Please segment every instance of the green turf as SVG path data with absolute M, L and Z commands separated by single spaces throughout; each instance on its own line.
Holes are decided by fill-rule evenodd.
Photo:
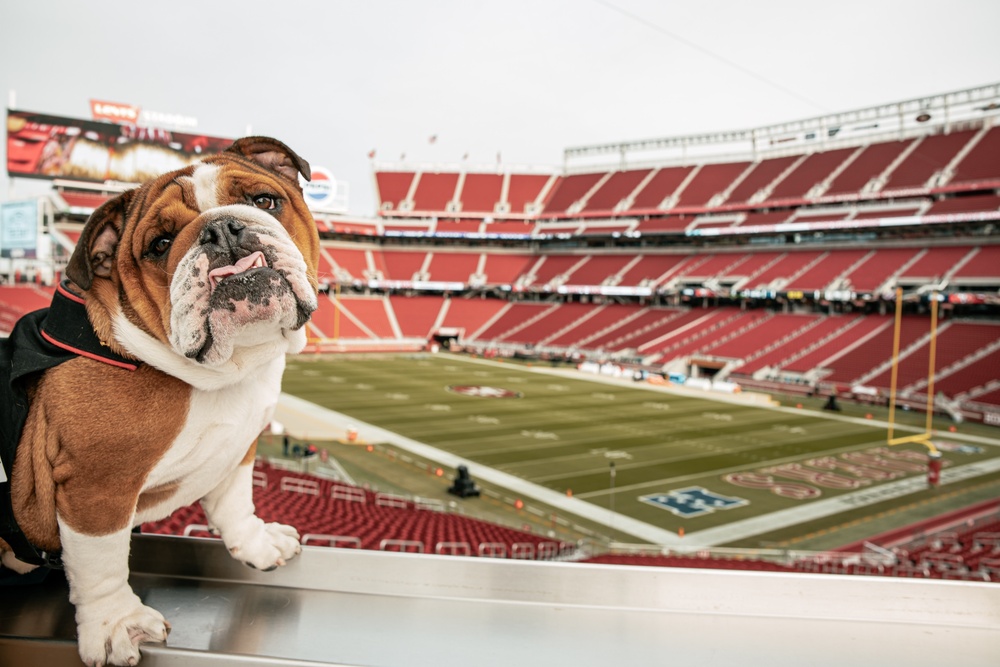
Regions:
M 726 479 L 731 472 L 770 475 L 784 483 L 802 483 L 766 469 L 780 465 L 873 450 L 885 446 L 885 429 L 861 420 L 834 420 L 814 411 L 781 411 L 653 391 L 630 384 L 611 385 L 595 382 L 583 375 L 572 377 L 543 374 L 516 364 L 487 363 L 444 355 L 382 355 L 292 359 L 285 375 L 283 391 L 562 493 L 570 491 L 575 497 L 674 532 L 681 528 L 690 533 L 809 502 L 777 495 L 770 490 L 737 486 Z M 641 501 L 640 497 L 694 486 L 749 502 L 741 507 L 686 518 Z M 970 463 L 1000 456 L 1000 440 L 995 439 L 978 453 L 945 455 L 949 466 Z M 519 393 L 520 398 L 489 398 L 449 392 L 451 386 L 487 386 Z M 835 497 L 852 489 L 821 488 L 822 498 Z M 891 451 L 925 452 L 921 445 L 907 445 Z M 976 483 L 976 478 L 948 486 L 951 492 Z M 790 539 L 786 529 L 772 537 Z M 898 478 L 924 476 L 915 471 Z M 615 472 L 612 492 L 611 463 Z

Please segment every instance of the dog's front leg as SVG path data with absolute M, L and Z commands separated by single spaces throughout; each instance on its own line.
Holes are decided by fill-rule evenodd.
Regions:
M 140 657 L 139 644 L 145 642 L 161 642 L 166 640 L 170 626 L 159 612 L 144 605 L 128 584 L 130 532 L 128 528 L 104 535 L 95 536 L 78 533 L 60 517 L 59 526 L 63 553 L 62 558 L 70 588 L 70 601 L 75 604 L 80 656 L 86 665 L 136 665 Z
M 283 565 L 301 551 L 298 533 L 293 527 L 278 523 L 266 523 L 256 516 L 252 498 L 252 458 L 249 462 L 242 464 L 217 487 L 201 500 L 210 524 L 218 530 L 225 544 L 234 558 L 252 567 L 267 571 Z

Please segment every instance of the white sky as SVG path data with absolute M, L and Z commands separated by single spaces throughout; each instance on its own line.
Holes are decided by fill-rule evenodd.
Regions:
M 351 213 L 370 216 L 376 207 L 369 150 L 377 150 L 377 160 L 446 163 L 495 164 L 499 152 L 504 164 L 560 166 L 565 147 L 752 127 L 939 93 L 1000 81 L 1000 1 L 792 0 L 690 0 L 684 3 L 649 0 L 435 0 L 431 2 L 371 0 L 173 0 L 165 2 L 50 0 L 0 0 L 0 94 L 14 90 L 19 109 L 89 119 L 91 98 L 133 104 L 145 109 L 198 117 L 200 133 L 236 138 L 247 131 L 275 136 L 350 185 Z M 0 189 L 0 199 L 16 199 L 34 185 L 18 180 Z

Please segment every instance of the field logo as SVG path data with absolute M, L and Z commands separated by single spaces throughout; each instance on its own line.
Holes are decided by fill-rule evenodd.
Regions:
M 447 391 L 467 396 L 487 398 L 521 398 L 523 394 L 505 389 L 487 386 L 465 385 L 452 385 L 447 387 Z
M 725 496 L 710 491 L 702 487 L 690 487 L 664 493 L 640 496 L 640 501 L 668 510 L 678 516 L 685 518 L 691 518 L 713 513 L 717 510 L 726 510 L 746 505 L 750 502 L 742 498 Z

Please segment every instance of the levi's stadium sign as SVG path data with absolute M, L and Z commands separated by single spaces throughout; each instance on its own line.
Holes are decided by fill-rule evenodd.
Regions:
M 198 126 L 197 118 L 183 115 L 144 110 L 137 106 L 114 102 L 90 99 L 93 121 L 108 121 L 116 123 L 162 127 L 167 126 L 178 128 L 193 128 Z
M 93 119 L 99 121 L 108 121 L 118 123 L 130 123 L 135 124 L 139 123 L 140 108 L 133 105 L 129 105 L 92 99 L 90 101 Z

